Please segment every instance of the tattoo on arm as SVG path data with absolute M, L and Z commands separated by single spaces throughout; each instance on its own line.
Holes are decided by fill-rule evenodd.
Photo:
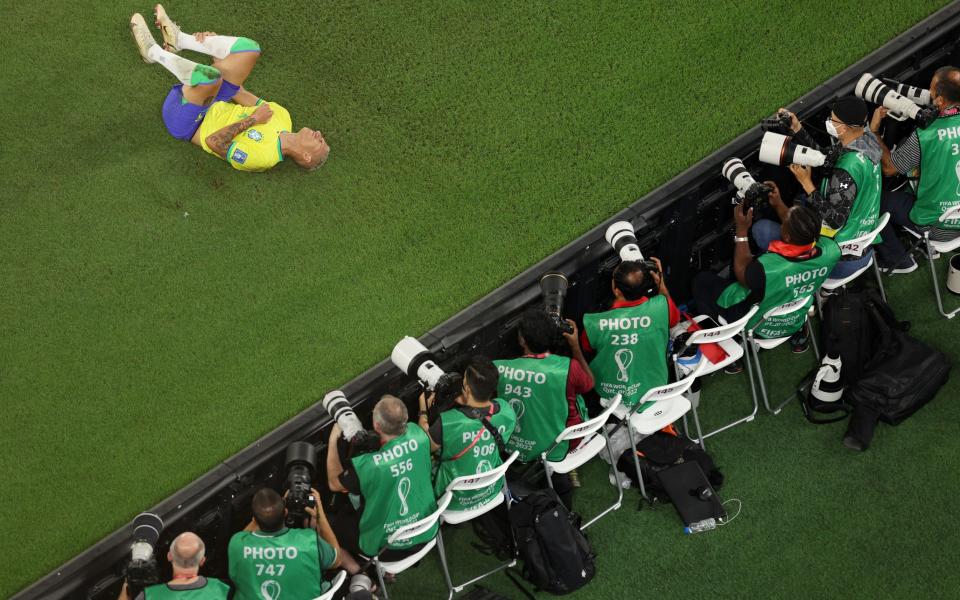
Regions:
M 232 139 L 256 123 L 252 116 L 222 128 L 212 134 L 206 138 L 207 146 L 222 158 L 226 158 L 226 154 Z

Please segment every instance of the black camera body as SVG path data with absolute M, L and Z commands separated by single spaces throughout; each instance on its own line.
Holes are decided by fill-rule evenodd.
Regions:
M 318 499 L 313 496 L 312 488 L 314 475 L 316 471 L 316 450 L 314 446 L 306 442 L 295 442 L 288 447 L 286 455 L 286 470 L 287 474 L 285 485 L 287 492 L 285 503 L 287 514 L 285 522 L 286 526 L 292 528 L 303 528 L 309 516 L 307 508 L 316 509 Z
M 734 196 L 732 203 L 740 206 L 745 215 L 751 207 L 755 209 L 769 204 L 769 196 L 773 189 L 768 185 L 760 183 L 755 183 L 746 190 L 743 197 Z
M 785 112 L 778 112 L 778 113 L 769 118 L 764 119 L 760 122 L 760 126 L 763 131 L 770 131 L 786 135 L 792 135 L 792 120 L 789 114 Z
M 440 414 L 457 406 L 457 399 L 462 394 L 463 384 L 463 376 L 459 373 L 454 372 L 452 373 L 446 373 L 440 377 L 434 389 L 434 401 L 428 412 L 428 420 L 431 424 L 438 418 Z

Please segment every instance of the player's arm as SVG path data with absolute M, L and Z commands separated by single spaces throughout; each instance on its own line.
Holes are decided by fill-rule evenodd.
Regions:
M 251 116 L 226 126 L 210 134 L 205 140 L 207 146 L 216 154 L 222 158 L 226 158 L 228 148 L 235 137 L 255 125 L 267 123 L 272 116 L 273 112 L 265 102 L 256 109 Z
M 259 97 L 255 95 L 245 88 L 241 86 L 240 90 L 233 96 L 232 101 L 239 105 L 252 107 L 257 105 L 260 99 Z

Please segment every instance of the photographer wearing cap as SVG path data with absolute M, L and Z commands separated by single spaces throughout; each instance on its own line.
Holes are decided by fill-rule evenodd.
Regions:
M 593 388 L 594 383 L 592 373 L 580 347 L 578 334 L 574 321 L 566 320 L 571 330 L 562 334 L 569 347 L 572 358 L 553 354 L 549 351 L 558 332 L 557 323 L 540 307 L 532 307 L 522 314 L 518 330 L 518 341 L 523 353 L 519 358 L 493 361 L 499 371 L 498 396 L 509 403 L 517 415 L 517 424 L 507 443 L 508 451 L 519 451 L 518 463 L 528 463 L 536 460 L 553 445 L 557 437 L 566 427 L 583 422 L 586 412 L 579 397 Z M 569 509 L 573 486 L 569 474 L 555 473 L 553 479 L 554 488 Z M 556 446 L 548 456 L 550 461 L 560 461 L 567 455 L 569 441 Z
M 846 96 L 836 100 L 831 107 L 831 114 L 825 124 L 827 133 L 840 143 L 839 155 L 828 176 L 824 178 L 819 189 L 813 184 L 812 167 L 794 164 L 788 166 L 802 188 L 799 200 L 816 210 L 822 217 L 820 235 L 833 239 L 840 244 L 866 234 L 877 227 L 880 213 L 882 147 L 876 135 L 865 127 L 867 123 L 867 108 L 864 101 L 854 96 Z M 843 256 L 830 274 L 831 278 L 844 278 L 868 265 L 873 251 L 871 246 L 859 257 Z M 769 220 L 759 220 L 752 229 L 757 245 L 765 251 L 772 241 L 781 239 L 779 225 Z M 794 114 L 781 107 L 780 114 L 789 115 L 794 142 L 818 150 L 822 150 L 804 129 Z M 777 190 L 769 200 L 782 222 L 788 209 Z M 775 189 L 773 182 L 765 182 Z
M 669 295 L 659 259 L 651 257 L 650 261 L 623 261 L 614 269 L 611 285 L 615 301 L 607 312 L 584 314 L 581 344 L 585 352 L 596 352 L 589 366 L 595 378 L 595 388 L 602 398 L 612 398 L 618 393 L 622 394 L 624 405 L 632 408 L 649 389 L 666 384 L 668 379 L 666 355 L 670 328 L 679 322 L 681 315 Z
M 427 415 L 434 396 L 421 395 L 419 424 L 429 435 L 432 450 L 438 454 L 439 463 L 434 482 L 434 491 L 437 496 L 443 494 L 450 482 L 461 476 L 481 473 L 497 468 L 502 464 L 501 451 L 506 451 L 506 445 L 515 428 L 517 417 L 510 404 L 497 396 L 499 373 L 493 362 L 482 356 L 472 356 L 467 364 L 463 376 L 462 394 L 456 399 L 456 406 L 443 412 L 433 424 L 428 424 Z M 449 510 L 464 510 L 483 503 L 502 491 L 503 482 L 499 481 L 483 489 L 455 492 Z
M 744 213 L 740 206 L 734 207 L 735 236 L 733 272 L 736 280 L 731 281 L 709 272 L 698 273 L 693 282 L 693 296 L 699 311 L 715 318 L 723 317 L 728 323 L 742 318 L 754 304 L 759 304 L 759 310 L 747 325 L 747 329 L 753 328 L 763 317 L 766 312 L 789 301 L 814 295 L 840 258 L 840 249 L 835 241 L 818 235 L 821 228 L 821 219 L 818 213 L 810 207 L 797 205 L 785 211 L 782 229 L 782 240 L 771 241 L 767 251 L 755 259 L 751 254 L 747 235 L 752 222 L 753 208 Z M 757 333 L 757 337 L 771 338 L 797 334 L 801 329 L 806 318 L 806 312 L 768 320 Z
M 184 532 L 175 538 L 171 543 L 167 558 L 173 569 L 173 577 L 168 583 L 147 587 L 133 600 L 156 600 L 182 598 L 201 600 L 224 600 L 229 597 L 230 587 L 218 579 L 199 576 L 199 570 L 205 562 L 205 546 L 200 537 L 191 532 Z M 127 585 L 125 582 L 118 600 L 129 600 Z
M 306 507 L 310 528 L 289 528 L 285 526 L 286 508 L 283 498 L 274 490 L 266 487 L 259 490 L 252 499 L 253 517 L 245 529 L 231 537 L 228 548 L 229 576 L 235 587 L 235 598 L 241 600 L 260 600 L 270 594 L 270 598 L 315 598 L 329 589 L 329 583 L 323 580 L 323 571 L 340 566 L 343 561 L 337 540 L 326 518 L 317 491 L 312 489 L 316 508 Z
M 882 233 L 882 242 L 878 248 L 881 269 L 889 273 L 909 273 L 917 268 L 916 262 L 906 251 L 896 234 L 895 224 L 920 232 L 929 231 L 931 241 L 950 241 L 960 236 L 960 220 L 940 222 L 939 217 L 947 210 L 960 203 L 960 98 L 960 69 L 950 66 L 938 68 L 931 81 L 930 90 L 932 102 L 939 112 L 938 118 L 926 128 L 914 130 L 892 153 L 883 145 L 883 175 L 890 176 L 900 174 L 910 177 L 919 176 L 914 194 L 906 190 L 884 191 L 880 209 L 891 214 L 890 221 Z M 871 129 L 877 133 L 888 110 L 878 106 L 871 121 Z
M 381 558 L 387 561 L 398 560 L 417 551 L 436 535 L 436 526 L 411 540 L 387 548 L 387 539 L 395 530 L 429 516 L 437 507 L 431 484 L 430 439 L 419 427 L 409 426 L 407 407 L 396 396 L 384 395 L 373 409 L 373 427 L 380 440 L 379 450 L 354 456 L 344 465 L 337 450 L 338 440 L 341 436 L 339 425 L 335 424 L 330 435 L 327 456 L 327 474 L 330 491 L 349 494 L 357 509 L 354 519 L 336 519 L 337 534 L 346 548 L 359 550 L 364 556 L 373 557 L 382 551 Z

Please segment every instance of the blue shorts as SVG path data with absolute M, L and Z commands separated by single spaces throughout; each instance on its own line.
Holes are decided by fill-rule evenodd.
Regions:
M 165 100 L 162 107 L 162 115 L 163 121 L 169 133 L 176 139 L 189 142 L 200 125 L 212 102 L 206 106 L 198 106 L 187 101 L 182 94 L 183 84 L 177 84 L 172 87 Z M 241 87 L 223 79 L 214 101 L 229 102 Z

